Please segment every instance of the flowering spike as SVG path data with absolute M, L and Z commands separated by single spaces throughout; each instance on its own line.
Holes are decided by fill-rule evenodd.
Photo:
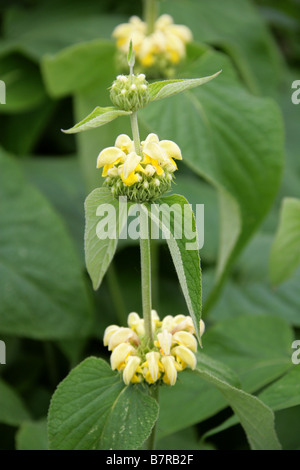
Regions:
M 188 367 L 195 369 L 197 361 L 195 354 L 197 347 L 197 342 L 195 336 L 189 329 L 192 321 L 191 317 L 182 315 L 173 316 L 169 315 L 161 321 L 156 311 L 152 309 L 151 313 L 154 343 L 153 347 L 149 350 L 149 346 L 145 338 L 144 320 L 135 312 L 131 312 L 128 316 L 128 328 L 120 327 L 113 325 L 106 328 L 104 335 L 104 343 L 112 351 L 110 360 L 112 369 L 116 369 L 122 373 L 123 381 L 127 385 L 144 381 L 150 385 L 156 383 L 164 383 L 168 385 L 175 385 L 178 373 Z M 182 329 L 174 331 L 178 326 Z

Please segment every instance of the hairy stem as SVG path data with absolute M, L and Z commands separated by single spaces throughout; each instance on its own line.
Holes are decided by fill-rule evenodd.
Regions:
M 149 347 L 153 347 L 153 337 L 152 328 L 151 311 L 152 307 L 151 288 L 151 255 L 149 235 L 148 216 L 146 211 L 140 206 L 140 214 L 139 218 L 140 226 L 140 243 L 141 265 L 141 274 L 142 294 L 143 314 L 145 330 L 145 334 Z
M 126 308 L 123 297 L 115 267 L 114 262 L 112 262 L 107 272 L 107 280 L 110 293 L 115 310 L 118 318 L 118 322 L 122 325 L 126 325 L 127 317 L 126 312 Z
M 144 0 L 144 19 L 147 25 L 147 34 L 149 35 L 153 33 L 154 29 L 154 25 L 158 15 L 158 7 L 157 0 Z
M 133 137 L 133 138 L 135 149 L 136 154 L 141 156 L 141 152 L 140 139 L 139 132 L 137 115 L 137 111 L 133 111 L 130 115 L 130 119 Z

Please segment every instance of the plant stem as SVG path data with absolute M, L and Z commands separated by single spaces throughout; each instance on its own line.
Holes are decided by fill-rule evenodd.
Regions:
M 153 239 L 150 241 L 151 255 L 151 267 L 152 289 L 152 297 L 153 303 L 155 310 L 159 310 L 159 250 L 160 246 L 158 241 Z
M 146 450 L 155 450 L 156 430 L 157 428 L 155 423 L 154 427 L 153 427 L 150 435 L 146 442 Z M 159 402 L 159 386 L 155 385 L 151 385 L 149 388 L 149 395 L 153 398 L 158 402 Z
M 152 328 L 151 311 L 152 307 L 151 292 L 151 255 L 149 235 L 148 216 L 147 212 L 144 211 L 140 204 L 140 214 L 139 218 L 140 226 L 140 243 L 141 265 L 141 274 L 142 294 L 143 314 L 145 330 L 145 334 L 149 347 L 153 347 L 153 337 Z
M 119 281 L 117 276 L 114 262 L 112 261 L 109 268 L 107 272 L 107 280 L 110 293 L 115 309 L 118 318 L 118 322 L 122 325 L 126 325 L 127 317 L 126 312 L 126 308 L 121 290 Z
M 154 29 L 154 25 L 158 15 L 158 9 L 157 0 L 144 0 L 144 19 L 147 25 L 147 35 L 149 35 L 153 33 Z
M 133 111 L 130 115 L 130 119 L 133 137 L 133 138 L 135 149 L 136 154 L 141 156 L 141 151 L 140 140 L 138 124 L 137 115 L 137 111 Z

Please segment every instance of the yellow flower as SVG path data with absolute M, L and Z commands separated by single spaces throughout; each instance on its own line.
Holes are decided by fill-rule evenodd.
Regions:
M 137 345 L 140 343 L 139 337 L 138 337 L 136 333 L 129 328 L 122 328 L 124 327 L 120 328 L 110 336 L 108 343 L 108 350 L 111 351 L 115 349 L 120 343 L 129 342 L 131 342 Z
M 184 331 L 180 331 L 175 333 L 172 337 L 173 341 L 179 345 L 182 345 L 186 347 L 192 351 L 195 352 L 197 351 L 197 341 L 194 335 L 188 332 Z
M 165 355 L 169 355 L 170 353 L 172 342 L 172 335 L 173 334 L 169 333 L 165 328 L 162 332 L 157 334 L 157 344 L 160 348 L 162 354 Z
M 123 380 L 126 385 L 129 385 L 130 382 L 135 383 L 140 382 L 140 380 L 136 373 L 137 370 L 141 361 L 140 357 L 134 356 L 129 356 L 126 361 L 126 365 L 123 371 Z
M 159 379 L 160 375 L 160 364 L 159 366 L 160 354 L 157 352 L 153 351 L 146 354 L 146 361 L 145 365 L 148 366 L 148 372 L 146 369 L 146 372 L 145 377 L 148 382 L 149 383 L 153 383 L 157 381 Z
M 161 322 L 156 310 L 151 310 L 152 327 L 154 340 L 154 345 L 149 351 L 149 345 L 145 338 L 144 320 L 135 312 L 130 312 L 127 322 L 129 327 L 120 327 L 113 325 L 107 327 L 104 333 L 104 344 L 112 351 L 110 359 L 112 369 L 122 372 L 123 381 L 127 385 L 144 381 L 151 385 L 158 382 L 163 382 L 168 385 L 175 385 L 177 378 L 177 374 L 188 366 L 193 369 L 196 367 L 196 357 L 194 353 L 197 351 L 197 344 L 195 336 L 189 330 L 191 318 L 183 315 L 172 316 L 170 315 L 166 317 Z M 174 332 L 174 328 L 181 325 L 187 327 Z
M 196 357 L 193 353 L 188 347 L 184 346 L 180 345 L 182 346 L 176 346 L 176 347 L 172 349 L 172 354 L 176 355 L 176 360 L 184 367 L 187 365 L 192 369 L 194 370 L 197 362 Z
M 154 25 L 154 29 L 152 33 L 147 35 L 147 24 L 135 16 L 130 18 L 129 23 L 118 25 L 113 32 L 113 36 L 117 42 L 117 47 L 124 55 L 127 54 L 131 39 L 136 56 L 136 60 L 145 68 L 155 67 L 159 70 L 163 71 L 167 69 L 169 65 L 177 65 L 186 55 L 186 44 L 192 41 L 193 37 L 190 29 L 183 25 L 175 25 L 171 16 L 164 14 L 157 19 Z
M 104 338 L 103 340 L 104 346 L 108 346 L 109 340 L 112 335 L 120 329 L 120 327 L 116 325 L 111 325 L 107 327 L 104 333 Z
M 112 370 L 118 369 L 119 371 L 123 366 L 128 356 L 135 352 L 135 348 L 131 345 L 127 343 L 121 343 L 114 349 L 111 355 L 110 361 L 111 363 Z
M 177 377 L 177 372 L 175 364 L 175 360 L 173 356 L 163 356 L 161 360 L 165 372 L 164 374 L 163 381 L 168 385 L 173 385 L 176 383 Z
M 101 151 L 97 159 L 97 168 L 103 168 L 102 176 L 112 178 L 120 178 L 124 185 L 128 187 L 140 182 L 145 181 L 149 184 L 149 178 L 153 177 L 154 184 L 157 186 L 161 185 L 155 183 L 155 176 L 164 178 L 166 172 L 173 173 L 178 167 L 173 159 L 182 160 L 181 151 L 177 144 L 169 140 L 162 140 L 161 142 L 156 134 L 151 133 L 147 137 L 141 144 L 141 156 L 136 154 L 134 150 L 134 144 L 128 135 L 122 134 L 117 137 L 114 147 L 108 147 Z

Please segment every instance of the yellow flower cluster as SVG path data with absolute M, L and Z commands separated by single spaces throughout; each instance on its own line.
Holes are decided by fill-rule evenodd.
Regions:
M 102 177 L 119 177 L 127 187 L 143 181 L 146 189 L 148 187 L 150 178 L 158 187 L 161 181 L 156 177 L 165 177 L 166 171 L 172 181 L 172 173 L 178 168 L 174 159 L 182 160 L 181 152 L 177 144 L 168 140 L 159 141 L 157 134 L 152 133 L 147 136 L 146 140 L 141 143 L 141 150 L 142 156 L 138 155 L 134 149 L 134 143 L 127 135 L 122 134 L 117 137 L 114 147 L 109 147 L 101 151 L 97 160 L 97 168 L 103 167 Z
M 136 16 L 131 17 L 128 23 L 118 25 L 113 32 L 113 36 L 117 42 L 117 47 L 123 54 L 127 54 L 129 48 L 130 40 L 132 40 L 134 51 L 135 49 L 136 58 L 143 67 L 149 68 L 161 63 L 165 65 L 176 65 L 186 56 L 186 44 L 192 41 L 192 33 L 189 28 L 183 25 L 178 25 L 174 24 L 173 19 L 170 15 L 164 14 L 157 19 L 154 25 L 154 30 L 151 34 L 147 35 L 147 24 Z
M 154 337 L 154 347 L 150 350 L 147 344 L 145 344 L 145 335 L 144 320 L 135 312 L 130 313 L 128 317 L 128 327 L 120 327 L 116 325 L 111 325 L 106 328 L 104 335 L 104 344 L 112 352 L 110 358 L 111 368 L 122 372 L 123 380 L 127 385 L 131 383 L 138 383 L 144 380 L 148 383 L 152 384 L 162 380 L 166 385 L 175 385 L 178 373 L 188 367 L 195 369 L 197 360 L 195 354 L 197 350 L 197 341 L 195 336 L 195 331 L 191 317 L 182 315 L 172 316 L 167 316 L 161 321 L 156 311 L 152 309 L 152 326 Z M 204 333 L 205 326 L 202 320 L 200 322 L 200 335 Z

